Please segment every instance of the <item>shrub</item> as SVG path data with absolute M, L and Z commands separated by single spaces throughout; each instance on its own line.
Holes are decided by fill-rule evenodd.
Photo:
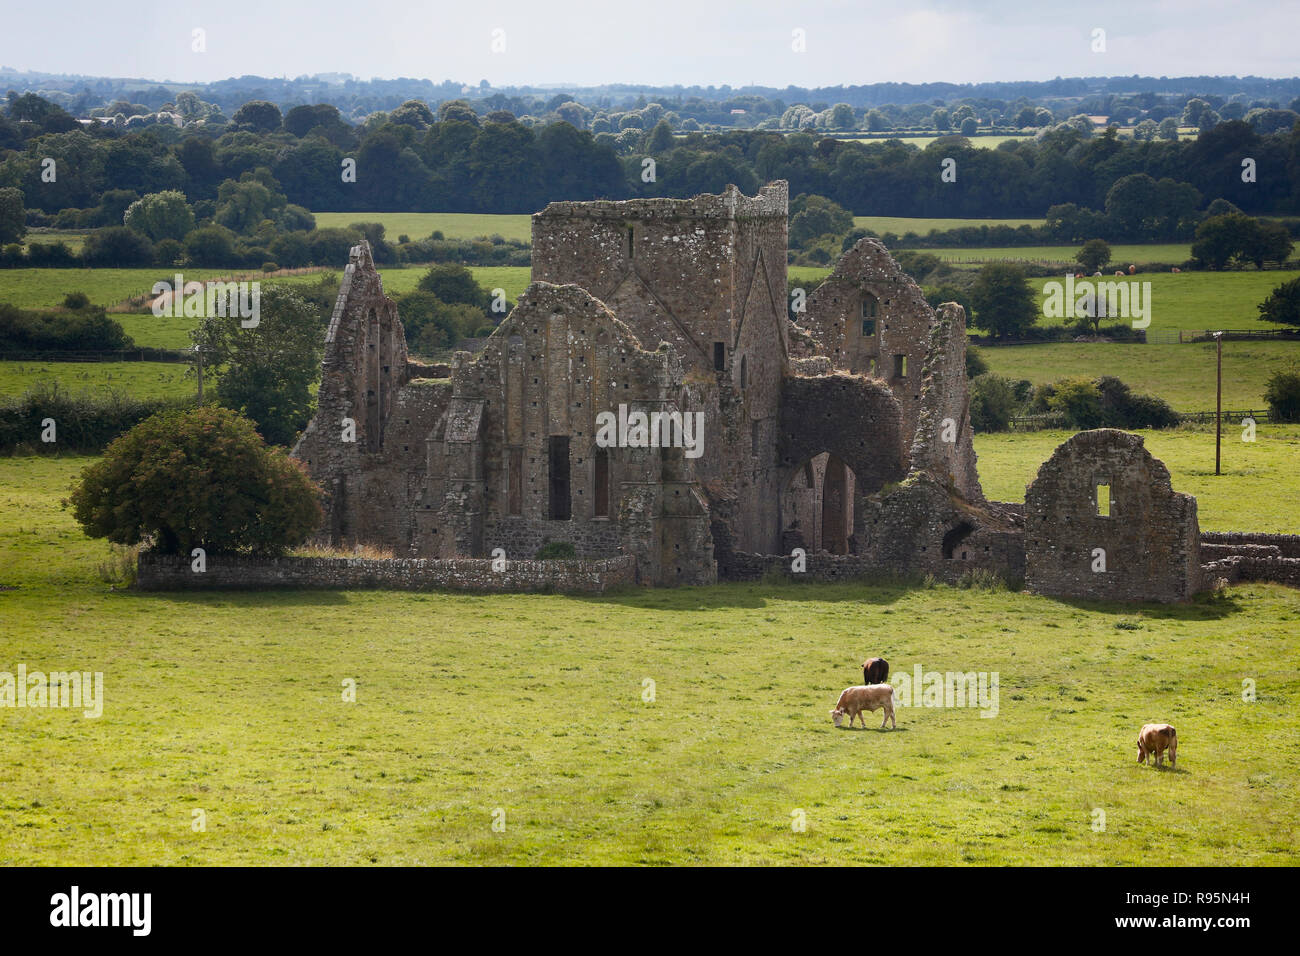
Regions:
M 102 458 L 85 469 L 69 500 L 75 517 L 87 534 L 127 546 L 152 541 L 155 551 L 189 556 L 193 548 L 202 547 L 211 553 L 249 552 L 274 555 L 303 542 L 321 522 L 320 493 L 300 464 L 265 444 L 247 419 L 219 407 L 157 413 L 112 443 Z
M 62 302 L 62 307 L 66 309 L 75 310 L 86 308 L 90 305 L 90 299 L 86 293 L 79 291 L 74 291 L 66 294 Z
M 280 267 L 278 264 L 272 261 L 267 261 L 262 263 L 261 270 L 264 273 L 271 273 L 279 271 Z
M 535 555 L 535 560 L 571 560 L 577 557 L 576 550 L 573 544 L 568 542 L 553 542 L 547 541 L 539 548 Z
M 972 345 L 967 347 L 965 362 L 966 374 L 968 379 L 972 379 L 989 372 L 988 365 L 976 347 Z
M 970 418 L 973 431 L 980 433 L 1005 431 L 1009 429 L 1011 420 L 1020 408 L 1021 403 L 1016 397 L 1014 384 L 1008 379 L 992 373 L 985 373 L 977 376 L 970 382 Z
M 94 267 L 136 267 L 152 265 L 155 257 L 153 244 L 146 236 L 122 226 L 113 226 L 96 230 L 87 236 L 81 252 L 82 263 Z
M 1278 422 L 1296 423 L 1300 421 L 1300 371 L 1290 370 L 1276 372 L 1266 383 L 1265 398 L 1269 405 L 1271 419 Z
M 1071 427 L 1083 429 L 1091 429 L 1099 427 L 1103 422 L 1101 393 L 1097 383 L 1093 379 L 1079 377 L 1067 379 L 1056 383 L 1054 392 L 1048 400 L 1048 409 L 1063 415 Z
M 117 391 L 73 394 L 53 380 L 39 380 L 20 397 L 0 404 L 0 451 L 11 453 L 19 449 L 48 453 L 63 451 L 98 452 L 131 427 L 162 410 L 188 407 L 189 399 L 169 400 L 141 400 Z M 53 417 L 57 428 L 57 443 L 40 442 L 43 420 Z

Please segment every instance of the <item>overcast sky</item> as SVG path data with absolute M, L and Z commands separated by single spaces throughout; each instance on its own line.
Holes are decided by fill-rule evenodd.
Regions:
M 1062 2 L 1055 0 L 896 0 L 827 0 L 805 3 L 776 0 L 479 0 L 457 3 L 404 0 L 181 0 L 60 0 L 54 3 L 2 0 L 0 65 L 20 69 L 179 81 L 208 81 L 246 74 L 287 77 L 324 72 L 348 72 L 361 78 L 402 76 L 499 85 L 612 83 L 813 86 L 883 82 L 1038 80 L 1059 76 L 1142 75 L 1224 75 L 1293 76 L 1300 73 L 1300 3 L 1295 0 L 1198 0 Z M 205 30 L 206 52 L 193 51 L 193 30 Z M 792 50 L 794 30 L 804 30 L 805 53 Z M 1093 52 L 1095 29 L 1104 30 L 1105 52 Z M 494 30 L 504 42 L 504 51 L 493 52 Z

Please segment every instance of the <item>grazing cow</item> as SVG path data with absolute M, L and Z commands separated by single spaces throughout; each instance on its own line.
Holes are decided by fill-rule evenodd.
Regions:
M 1122 270 L 1118 270 L 1113 274 L 1117 277 L 1121 277 L 1125 275 L 1125 274 Z
M 1154 763 L 1157 767 L 1161 765 L 1163 753 L 1168 749 L 1170 766 L 1176 766 L 1177 735 L 1175 728 L 1168 724 L 1146 724 L 1140 730 L 1138 740 L 1138 763 L 1145 763 L 1149 754 L 1154 754 Z
M 868 685 L 886 683 L 889 671 L 889 665 L 883 658 L 874 657 L 865 661 L 863 665 L 863 684 Z
M 843 715 L 847 713 L 850 718 L 850 728 L 855 717 L 861 720 L 864 730 L 866 726 L 864 712 L 872 712 L 883 708 L 882 730 L 888 722 L 896 729 L 893 698 L 894 688 L 888 684 L 873 684 L 875 685 L 847 687 L 841 694 L 834 709 L 830 711 L 835 726 L 840 728 Z
M 1175 267 L 1171 269 L 1172 274 L 1173 273 L 1181 273 L 1181 269 L 1176 267 Z

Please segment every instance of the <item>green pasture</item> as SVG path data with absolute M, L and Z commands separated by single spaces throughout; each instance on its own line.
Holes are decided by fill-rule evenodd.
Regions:
M 116 589 L 107 545 L 85 538 L 58 501 L 87 459 L 0 458 L 0 615 L 5 620 L 3 669 L 102 671 L 103 716 L 67 709 L 0 709 L 6 759 L 0 763 L 0 865 L 834 864 L 909 865 L 1296 865 L 1300 860 L 1300 673 L 1300 592 L 1273 585 L 1247 585 L 1183 606 L 1123 606 L 1051 600 L 1017 593 L 891 584 L 752 584 L 620 593 L 599 598 L 373 592 L 141 593 Z M 833 729 L 827 711 L 873 653 L 890 659 L 894 675 L 923 670 L 998 674 L 997 709 L 899 707 L 897 731 Z M 1181 740 L 1176 771 L 1136 765 L 1135 732 L 1149 720 L 1175 723 Z M 1243 679 L 1255 681 L 1258 700 L 1242 701 Z

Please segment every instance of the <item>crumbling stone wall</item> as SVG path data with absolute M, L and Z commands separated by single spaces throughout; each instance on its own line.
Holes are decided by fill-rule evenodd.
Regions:
M 712 582 L 716 574 L 708 530 L 710 518 L 685 448 L 658 447 L 664 434 L 661 425 L 653 447 L 598 447 L 597 440 L 602 412 L 626 421 L 639 412 L 653 423 L 668 421 L 669 440 L 686 440 L 684 416 L 700 410 L 684 404 L 681 358 L 669 343 L 647 352 L 629 328 L 582 287 L 532 284 L 476 357 L 459 353 L 452 369 L 452 396 L 443 433 L 430 437 L 427 501 L 438 499 L 437 480 L 443 485 L 437 520 L 417 543 L 421 554 L 488 554 L 501 547 L 508 557 L 529 557 L 546 541 L 572 543 L 581 557 L 605 557 L 620 553 L 635 554 L 643 581 L 664 584 Z M 564 490 L 554 490 L 558 473 L 567 473 Z M 563 512 L 556 513 L 557 493 L 563 498 Z
M 411 535 L 404 466 L 398 464 L 415 438 L 410 427 L 393 431 L 395 420 L 411 419 L 410 401 L 402 395 L 411 375 L 404 334 L 394 301 L 386 296 L 367 241 L 352 248 L 327 331 L 316 413 L 291 453 L 304 462 L 325 491 L 323 536 L 337 543 L 363 541 L 407 544 Z M 415 415 L 414 432 L 428 426 L 435 410 L 425 408 Z
M 707 445 L 694 470 L 701 480 L 722 483 L 737 500 L 726 534 L 742 547 L 769 550 L 779 545 L 779 474 L 774 452 L 782 381 L 789 365 L 786 308 L 787 184 L 778 180 L 748 198 L 732 185 L 719 195 L 703 195 L 686 200 L 664 199 L 551 204 L 533 217 L 533 280 L 581 285 L 606 304 L 648 349 L 667 341 L 681 359 L 690 405 L 705 412 Z
M 210 555 L 205 572 L 193 573 L 188 558 L 142 553 L 138 558 L 137 588 L 148 591 L 288 588 L 430 590 L 436 589 L 499 592 L 525 592 L 598 593 L 635 583 L 636 567 L 631 555 L 602 560 L 512 561 L 494 565 L 492 559 L 460 559 L 446 560 L 278 557 L 264 558 L 230 555 Z
M 1188 599 L 1201 588 L 1200 538 L 1195 497 L 1173 491 L 1168 469 L 1145 449 L 1142 437 L 1110 428 L 1079 433 L 1057 448 L 1027 489 L 1025 507 L 1026 584 L 1035 593 L 1105 600 L 1173 602 Z M 1109 515 L 1099 514 L 1099 497 L 1105 496 L 1108 488 Z
M 978 475 L 969 412 L 969 389 L 965 366 L 967 339 L 964 308 L 955 303 L 945 303 L 938 308 L 930 333 L 926 357 L 922 371 L 922 387 L 916 431 L 912 441 L 910 458 L 912 470 L 928 472 L 943 481 L 969 502 L 980 503 L 984 498 Z
M 881 379 L 892 391 L 902 410 L 905 433 L 910 437 L 916 430 L 921 398 L 922 371 L 929 346 L 934 314 L 915 282 L 898 265 L 878 239 L 864 238 L 840 258 L 830 276 L 807 297 L 806 312 L 798 321 L 819 342 L 836 368 Z
M 1019 517 L 986 502 L 971 502 L 958 495 L 951 486 L 927 471 L 915 470 L 899 485 L 887 487 L 864 502 L 864 513 L 858 551 L 871 557 L 875 564 L 902 574 L 928 574 L 950 583 L 977 569 L 1016 584 L 1026 575 L 1022 523 Z

